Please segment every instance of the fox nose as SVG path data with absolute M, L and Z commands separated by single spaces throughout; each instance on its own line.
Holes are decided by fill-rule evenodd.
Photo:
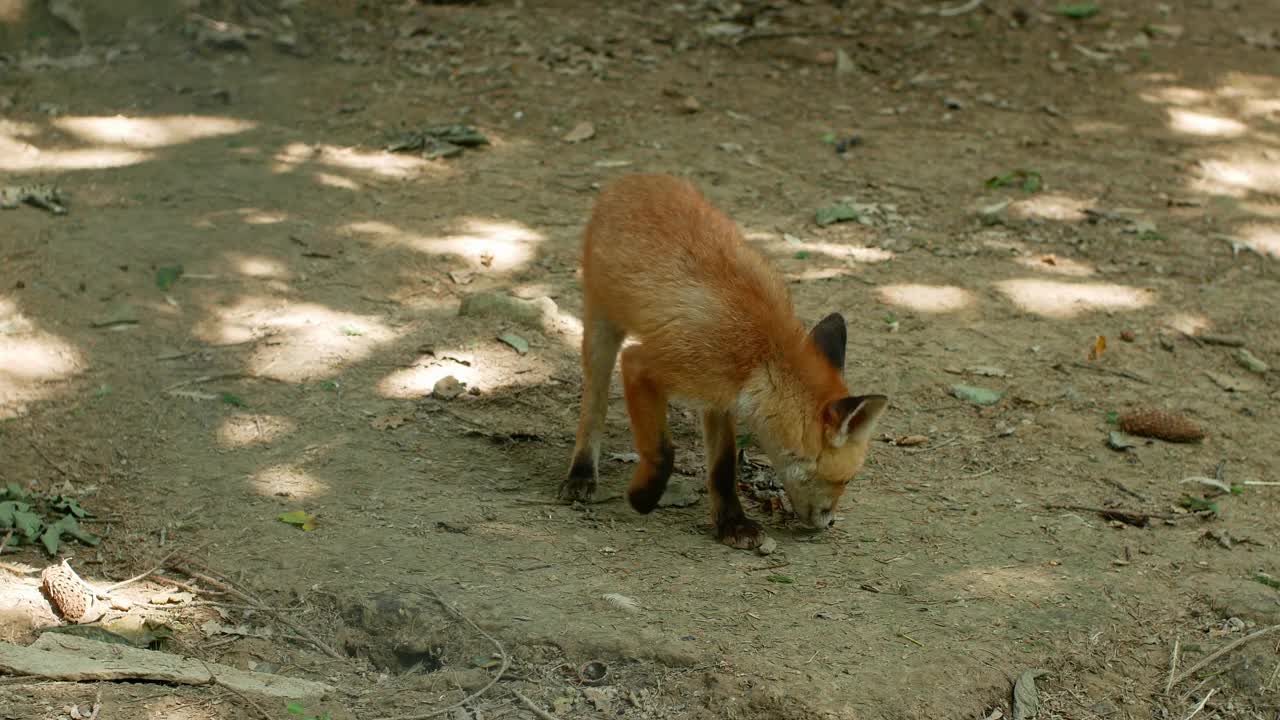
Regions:
M 836 521 L 834 517 L 831 517 L 827 523 L 827 527 L 829 528 L 834 526 Z

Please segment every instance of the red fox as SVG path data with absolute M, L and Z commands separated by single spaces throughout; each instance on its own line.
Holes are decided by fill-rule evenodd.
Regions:
M 715 207 L 689 182 L 665 175 L 628 175 L 601 192 L 585 232 L 583 249 L 584 335 L 582 345 L 583 386 L 579 424 L 570 468 L 558 491 L 562 501 L 588 500 L 594 492 L 611 375 L 625 336 L 639 341 L 620 352 L 624 394 L 638 461 L 626 494 L 633 509 L 645 515 L 655 509 L 673 471 L 674 453 L 667 422 L 668 400 L 684 400 L 701 410 L 711 514 L 716 537 L 729 546 L 752 550 L 766 538 L 760 525 L 746 516 L 737 494 L 736 423 L 740 418 L 766 451 L 801 522 L 822 530 L 834 524 L 834 512 L 847 483 L 862 469 L 871 432 L 889 403 L 884 395 L 851 396 L 842 377 L 846 347 L 846 323 L 840 313 L 829 314 L 807 333 L 795 313 L 786 285 L 761 253 L 747 245 L 734 222 Z

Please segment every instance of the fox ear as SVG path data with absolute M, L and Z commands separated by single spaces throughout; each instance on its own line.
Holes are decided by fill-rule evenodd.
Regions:
M 842 315 L 838 313 L 831 313 L 816 324 L 810 333 L 810 337 L 817 348 L 837 370 L 843 371 L 845 362 L 847 334 L 845 321 Z
M 890 399 L 883 395 L 845 397 L 830 403 L 825 410 L 826 432 L 828 441 L 832 447 L 842 447 L 852 440 L 857 443 L 866 443 L 878 420 L 887 408 Z

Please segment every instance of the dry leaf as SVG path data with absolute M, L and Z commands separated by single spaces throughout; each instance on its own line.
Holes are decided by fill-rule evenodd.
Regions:
M 919 435 L 907 435 L 899 438 L 892 442 L 894 445 L 902 447 L 908 447 L 921 445 L 926 443 L 930 440 L 927 436 Z
M 1089 361 L 1095 361 L 1100 358 L 1106 349 L 1106 340 L 1105 336 L 1099 335 L 1094 338 L 1094 340 L 1088 356 Z

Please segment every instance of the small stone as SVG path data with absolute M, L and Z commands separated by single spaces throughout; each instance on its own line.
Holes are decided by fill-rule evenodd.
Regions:
M 1122 341 L 1131 343 L 1135 341 L 1136 335 L 1134 331 L 1126 329 L 1121 332 L 1120 336 Z
M 1268 372 L 1269 365 L 1254 355 L 1247 348 L 1239 348 L 1234 352 L 1234 357 L 1237 363 L 1242 367 L 1252 372 L 1259 374 L 1264 374 Z
M 596 129 L 592 123 L 587 121 L 583 121 L 574 126 L 571 130 L 562 137 L 562 140 L 567 143 L 573 144 L 585 141 L 594 137 L 596 133 Z
M 1108 436 L 1108 447 L 1114 450 L 1122 452 L 1128 451 L 1138 446 L 1128 438 L 1124 433 L 1116 431 L 1111 431 Z
M 464 391 L 464 386 L 457 378 L 452 375 L 448 375 L 437 381 L 433 387 L 432 392 L 432 396 L 440 399 L 451 400 L 461 395 Z
M 703 105 L 694 96 L 687 96 L 680 104 L 679 109 L 685 113 L 692 114 L 701 111 Z
M 1006 220 L 1006 212 L 1012 201 L 1006 199 L 995 203 L 979 207 L 977 211 L 977 215 L 982 224 L 990 226 L 993 225 L 1004 224 Z
M 944 99 L 943 103 L 946 108 L 952 110 L 960 110 L 964 108 L 964 104 L 960 99 L 949 97 Z
M 843 50 L 837 50 L 835 58 L 836 75 L 847 75 L 852 74 L 855 70 L 855 66 L 850 56 Z
M 777 551 L 778 545 L 777 541 L 773 538 L 767 535 L 762 542 L 756 547 L 756 553 L 762 556 L 767 556 L 772 554 Z

